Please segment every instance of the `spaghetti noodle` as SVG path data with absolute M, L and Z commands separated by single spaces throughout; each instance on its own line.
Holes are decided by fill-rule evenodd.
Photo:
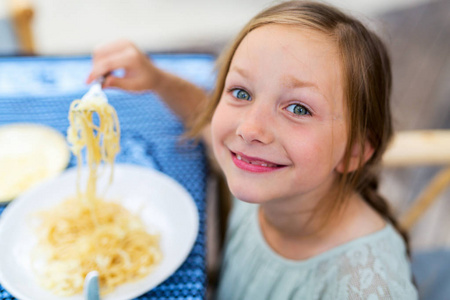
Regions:
M 147 275 L 162 258 L 159 246 L 159 235 L 148 234 L 141 219 L 131 213 L 118 203 L 103 200 L 96 195 L 96 186 L 98 166 L 103 162 L 111 164 L 111 180 L 115 157 L 119 151 L 120 130 L 117 115 L 113 107 L 102 98 L 77 100 L 72 102 L 69 113 L 70 126 L 68 130 L 68 138 L 73 152 L 77 157 L 78 167 L 77 194 L 49 210 L 38 213 L 40 225 L 37 229 L 38 243 L 33 253 L 33 265 L 43 286 L 58 295 L 70 296 L 82 292 L 84 279 L 89 272 L 94 270 L 98 271 L 101 294 L 108 293 L 120 284 L 138 279 Z M 80 171 L 82 164 L 82 152 L 86 147 L 86 160 L 89 172 L 85 192 L 80 188 Z

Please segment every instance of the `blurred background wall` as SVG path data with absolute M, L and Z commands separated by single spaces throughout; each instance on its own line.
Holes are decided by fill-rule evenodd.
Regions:
M 0 0 L 0 18 L 6 16 L 11 3 L 29 3 L 34 9 L 34 15 L 32 21 L 32 30 L 35 47 L 35 53 L 45 55 L 60 55 L 89 54 L 95 46 L 101 43 L 124 37 L 132 40 L 145 50 L 155 52 L 178 51 L 197 51 L 217 53 L 224 45 L 255 13 L 272 4 L 281 1 L 267 0 L 192 0 L 188 1 L 174 0 L 17 0 Z M 329 0 L 328 2 L 355 14 L 371 18 L 389 11 L 411 7 L 430 0 Z

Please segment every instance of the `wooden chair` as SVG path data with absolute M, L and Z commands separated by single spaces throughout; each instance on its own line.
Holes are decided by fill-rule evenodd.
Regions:
M 18 48 L 19 54 L 26 55 L 31 55 L 35 53 L 35 46 L 33 37 L 32 22 L 34 14 L 34 8 L 29 0 L 9 0 L 9 12 L 14 30 L 16 36 L 18 41 Z
M 450 184 L 450 130 L 423 130 L 419 131 L 401 131 L 396 133 L 393 141 L 383 157 L 383 164 L 387 167 L 395 167 L 416 166 L 433 165 L 442 166 L 442 169 L 430 181 L 413 203 L 413 205 L 401 216 L 400 221 L 401 225 L 408 231 L 414 226 L 417 221 L 427 210 L 434 202 L 437 198 Z

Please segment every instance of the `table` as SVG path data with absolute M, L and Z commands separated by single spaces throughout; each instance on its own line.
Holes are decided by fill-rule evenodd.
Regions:
M 194 142 L 180 143 L 180 136 L 184 133 L 185 129 L 179 119 L 152 93 L 133 94 L 117 90 L 107 90 L 106 93 L 110 103 L 116 108 L 121 124 L 121 151 L 115 160 L 119 163 L 130 163 L 154 168 L 172 177 L 188 190 L 195 201 L 198 208 L 200 219 L 199 233 L 192 250 L 186 260 L 174 274 L 158 286 L 136 299 L 203 299 L 206 291 L 206 186 L 208 171 L 203 144 Z M 67 116 L 71 101 L 80 98 L 89 88 L 84 83 L 91 66 L 90 57 L 82 57 L 21 57 L 0 59 L 0 125 L 21 122 L 30 122 L 48 125 L 65 135 L 69 124 Z M 155 64 L 163 69 L 174 73 L 207 89 L 212 88 L 214 77 L 213 70 L 214 56 L 202 54 L 160 54 L 150 56 Z M 0 285 L 0 299 L 16 299 Z M 76 166 L 76 159 L 72 155 L 68 167 Z M 0 205 L 0 214 L 5 209 L 6 205 Z

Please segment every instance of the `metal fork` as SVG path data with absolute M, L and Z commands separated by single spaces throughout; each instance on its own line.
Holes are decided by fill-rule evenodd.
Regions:
M 107 103 L 107 98 L 105 93 L 103 92 L 102 87 L 103 84 L 107 76 L 107 75 L 99 77 L 95 80 L 88 91 L 81 99 L 82 101 L 86 101 L 88 99 L 97 98 L 104 99 Z

